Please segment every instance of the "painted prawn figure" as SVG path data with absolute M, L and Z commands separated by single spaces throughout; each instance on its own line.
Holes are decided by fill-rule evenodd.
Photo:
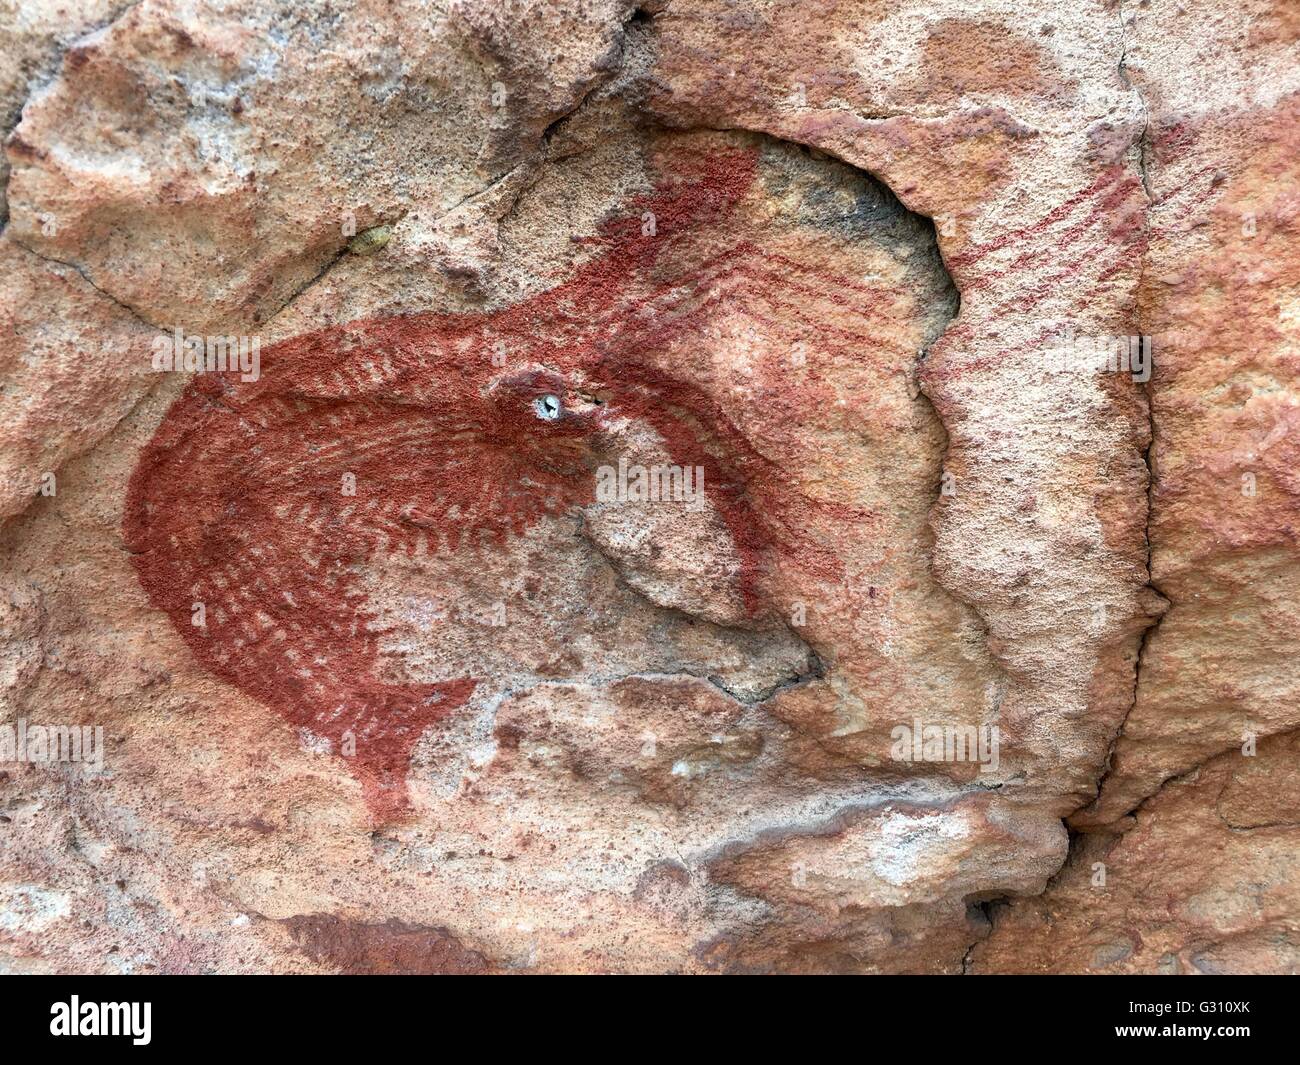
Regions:
M 198 374 L 170 409 L 133 471 L 123 529 L 142 585 L 207 670 L 339 749 L 351 741 L 356 753 L 348 761 L 377 823 L 400 817 L 410 809 L 405 779 L 411 752 L 425 730 L 467 704 L 479 680 L 471 676 L 430 684 L 394 684 L 381 679 L 380 633 L 356 578 L 356 564 L 382 551 L 479 551 L 522 533 L 542 517 L 591 502 L 594 464 L 613 419 L 636 417 L 652 425 L 681 465 L 701 465 L 742 564 L 740 591 L 748 609 L 758 609 L 758 577 L 770 533 L 747 497 L 748 467 L 760 461 L 705 394 L 637 361 L 634 354 L 675 329 L 692 329 L 689 315 L 629 313 L 626 298 L 680 232 L 725 218 L 753 180 L 752 152 L 681 160 L 676 181 L 645 198 L 603 230 L 602 251 L 558 287 L 492 315 L 419 315 L 366 320 L 288 339 L 265 352 L 260 379 L 250 383 L 228 374 Z M 643 211 L 657 214 L 658 239 L 639 239 Z M 664 303 L 674 286 L 664 282 L 645 299 Z

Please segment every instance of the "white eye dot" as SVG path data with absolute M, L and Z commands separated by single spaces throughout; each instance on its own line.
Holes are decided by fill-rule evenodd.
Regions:
M 536 398 L 533 402 L 534 410 L 538 418 L 549 421 L 558 419 L 561 413 L 561 402 L 559 398 L 552 394 Z

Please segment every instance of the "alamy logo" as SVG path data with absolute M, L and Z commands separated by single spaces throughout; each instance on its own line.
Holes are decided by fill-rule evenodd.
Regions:
M 649 466 L 629 464 L 625 457 L 620 459 L 617 467 L 602 465 L 597 470 L 596 499 L 598 503 L 629 502 L 670 502 L 685 503 L 693 510 L 702 509 L 704 501 L 704 467 L 698 466 L 656 465 Z
M 87 773 L 97 772 L 102 766 L 104 753 L 103 726 L 32 725 L 24 718 L 19 718 L 16 724 L 0 724 L 0 763 L 11 762 L 35 764 L 58 762 L 76 762 L 84 764 Z
M 1050 371 L 1058 373 L 1128 372 L 1137 384 L 1149 381 L 1152 369 L 1153 338 L 1149 336 L 1090 336 L 1075 333 L 1071 327 L 1060 332 L 1047 349 L 1045 363 Z
M 78 996 L 72 995 L 69 1002 L 56 1002 L 51 1007 L 50 1033 L 55 1036 L 131 1036 L 134 1045 L 148 1045 L 151 1040 L 151 1003 L 117 1003 L 81 1002 Z
M 260 336 L 217 336 L 186 335 L 178 325 L 171 335 L 162 334 L 153 341 L 152 369 L 156 372 L 239 372 L 242 382 L 256 382 L 260 376 Z
M 999 731 L 996 725 L 985 726 L 924 724 L 918 718 L 911 726 L 899 725 L 892 729 L 890 755 L 893 760 L 909 762 L 979 762 L 981 773 L 997 771 L 1000 764 Z

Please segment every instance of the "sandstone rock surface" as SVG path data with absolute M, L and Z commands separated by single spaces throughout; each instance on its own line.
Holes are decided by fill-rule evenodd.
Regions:
M 175 0 L 47 5 L 0 4 L 6 219 L 0 243 L 0 709 L 0 879 L 0 972 L 903 972 L 1300 972 L 1295 776 L 1300 578 L 1297 544 L 1300 22 L 1287 0 L 1121 2 L 610 0 L 582 3 Z M 77 761 L 37 757 L 55 725 L 90 729 Z

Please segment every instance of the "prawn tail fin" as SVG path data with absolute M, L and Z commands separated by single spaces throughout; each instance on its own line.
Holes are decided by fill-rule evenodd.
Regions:
M 336 749 L 349 763 L 354 776 L 362 786 L 363 794 L 372 822 L 376 827 L 410 817 L 411 805 L 407 779 L 412 751 L 428 727 L 444 720 L 470 700 L 477 683 L 473 678 L 460 678 L 451 681 L 428 684 L 398 685 L 376 685 L 356 694 L 356 709 L 347 727 L 338 731 Z

